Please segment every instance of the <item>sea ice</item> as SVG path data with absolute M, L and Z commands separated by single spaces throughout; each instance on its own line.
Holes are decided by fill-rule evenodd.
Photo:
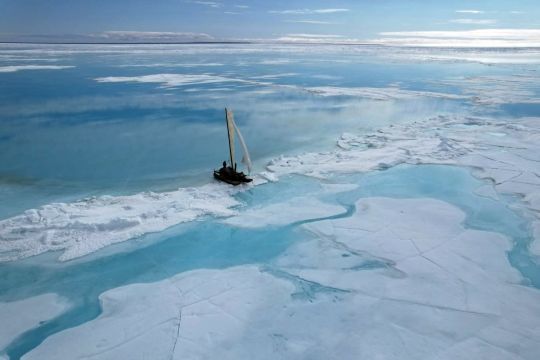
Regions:
M 540 121 L 536 118 L 521 119 L 517 122 L 495 120 L 476 117 L 439 116 L 433 118 L 402 124 L 394 124 L 363 135 L 344 134 L 339 140 L 340 146 L 334 150 L 322 153 L 307 153 L 296 156 L 282 156 L 269 162 L 266 172 L 256 177 L 255 184 L 278 180 L 280 176 L 293 173 L 322 178 L 341 173 L 367 172 L 378 169 L 385 169 L 402 163 L 417 164 L 450 164 L 470 167 L 476 177 L 493 181 L 496 190 L 500 193 L 508 193 L 522 197 L 522 210 L 528 211 L 533 219 L 540 220 L 540 161 L 533 155 L 540 152 Z M 64 250 L 59 260 L 67 260 L 93 252 L 105 246 L 150 232 L 159 231 L 181 222 L 192 220 L 204 214 L 227 216 L 234 214 L 231 207 L 239 204 L 224 188 L 212 184 L 199 188 L 185 189 L 163 194 L 145 193 L 124 197 L 103 197 L 70 204 L 51 204 L 0 222 L 0 260 L 10 260 L 22 258 L 53 250 Z M 529 249 L 536 255 L 540 254 L 538 230 Z M 504 132 L 508 136 L 494 137 L 488 133 Z M 489 196 L 494 197 L 498 196 L 490 192 Z
M 26 70 L 56 70 L 63 69 L 74 68 L 74 66 L 60 65 L 13 65 L 11 66 L 0 66 L 0 73 L 5 73 L 21 71 Z
M 503 121 L 473 117 L 449 116 L 439 116 L 434 118 L 416 121 L 412 123 L 396 124 L 385 127 L 371 133 L 357 135 L 347 134 L 341 137 L 335 150 L 322 153 L 307 153 L 295 156 L 285 156 L 272 160 L 267 166 L 268 171 L 274 173 L 275 177 L 293 173 L 322 178 L 338 173 L 366 172 L 379 169 L 385 169 L 402 163 L 417 164 L 444 164 L 465 166 L 471 168 L 475 177 L 492 181 L 498 193 L 517 195 L 523 199 L 520 209 L 528 212 L 536 221 L 540 221 L 540 160 L 534 156 L 540 152 L 540 118 L 525 118 L 515 122 L 507 120 Z M 534 232 L 535 243 L 529 248 L 536 255 L 540 255 L 538 232 Z M 506 133 L 505 137 L 493 137 L 490 133 Z M 490 191 L 489 196 L 494 197 L 498 196 Z
M 287 201 L 260 207 L 250 208 L 236 215 L 223 220 L 224 223 L 235 226 L 253 228 L 269 226 L 281 226 L 307 220 L 316 219 L 344 213 L 345 209 L 341 206 L 324 203 L 312 197 L 296 197 Z
M 233 79 L 221 76 L 206 74 L 195 75 L 191 74 L 168 74 L 157 74 L 127 77 L 106 77 L 96 78 L 95 80 L 99 82 L 106 83 L 129 82 L 152 83 L 159 83 L 166 87 L 173 87 L 197 84 L 219 83 L 230 82 L 237 82 L 242 80 Z
M 383 101 L 384 100 L 411 99 L 415 99 L 424 97 L 428 97 L 450 99 L 466 99 L 467 97 L 460 95 L 423 91 L 406 90 L 395 87 L 383 87 L 381 88 L 365 87 L 347 88 L 341 87 L 311 87 L 304 90 L 322 96 L 351 96 Z
M 256 266 L 247 266 L 223 271 L 202 270 L 185 273 L 155 284 L 138 284 L 112 290 L 105 293 L 100 298 L 104 311 L 97 319 L 49 338 L 40 346 L 22 358 L 26 359 L 63 358 L 67 353 L 72 360 L 91 356 L 98 359 L 143 358 L 161 359 L 182 358 L 221 357 L 218 350 L 222 347 L 235 347 L 235 341 L 245 335 L 247 321 L 263 307 L 268 309 L 279 308 L 278 304 L 286 302 L 293 287 L 287 281 L 274 279 L 270 274 L 260 272 Z
M 38 326 L 42 323 L 54 318 L 67 310 L 70 305 L 65 299 L 55 294 L 44 294 L 25 299 L 11 302 L 0 302 L 0 352 L 13 340 L 23 333 Z
M 203 215 L 229 216 L 235 213 L 231 208 L 239 204 L 232 195 L 237 189 L 233 190 L 223 185 L 214 183 L 195 188 L 182 188 L 176 191 L 160 193 L 150 192 L 127 196 L 104 196 L 87 199 L 72 203 L 57 203 L 26 211 L 20 215 L 0 221 L 0 261 L 8 261 L 27 257 L 50 251 L 63 251 L 58 260 L 64 261 L 88 254 L 111 244 L 116 243 L 151 232 L 157 232 L 179 223 L 191 221 Z
M 482 76 L 462 78 L 450 80 L 442 80 L 437 83 L 443 85 L 457 87 L 462 89 L 461 91 L 464 96 L 468 97 L 476 104 L 484 106 L 489 105 L 496 105 L 518 103 L 540 103 L 540 99 L 535 96 L 537 85 L 540 81 L 540 77 L 534 73 L 530 74 L 522 74 L 491 76 Z M 494 132 L 489 135 L 495 134 L 504 136 L 505 132 Z
M 409 199 L 367 198 L 357 201 L 358 211 L 350 218 L 327 220 L 304 225 L 312 234 L 311 238 L 296 244 L 275 260 L 273 265 L 261 267 L 247 265 L 221 270 L 200 270 L 183 273 L 158 283 L 130 285 L 108 291 L 101 296 L 103 312 L 97 319 L 48 337 L 42 344 L 23 357 L 27 359 L 62 358 L 63 354 L 70 354 L 70 358 L 129 359 L 200 359 L 213 358 L 288 359 L 369 358 L 402 359 L 467 358 L 468 353 L 477 358 L 509 358 L 536 359 L 540 342 L 540 318 L 530 315 L 540 313 L 540 294 L 537 290 L 520 285 L 521 276 L 508 263 L 506 252 L 511 245 L 508 239 L 496 233 L 465 229 L 460 225 L 465 215 L 458 208 L 435 199 Z M 356 261 L 366 261 L 367 256 L 379 266 L 353 266 Z M 318 262 L 328 258 L 332 261 Z
M 243 266 L 221 270 L 200 270 L 183 273 L 158 283 L 128 285 L 101 294 L 102 313 L 97 319 L 52 335 L 23 358 L 154 358 L 226 358 L 305 358 L 316 359 L 381 358 L 390 359 L 511 358 L 536 359 L 540 350 L 540 299 L 539 290 L 521 285 L 522 277 L 509 263 L 507 253 L 513 245 L 501 234 L 464 228 L 465 213 L 452 205 L 433 199 L 365 198 L 356 203 L 357 212 L 349 218 L 319 220 L 302 226 L 312 237 L 294 244 L 268 266 Z M 513 205 L 531 220 L 534 241 L 528 246 L 531 253 L 540 254 L 540 118 L 517 119 L 443 115 L 407 123 L 393 124 L 365 134 L 343 134 L 333 151 L 281 157 L 268 163 L 268 170 L 253 182 L 259 184 L 292 173 L 324 178 L 338 174 L 383 170 L 399 164 L 448 164 L 468 167 L 476 177 L 492 183 L 476 191 L 494 199 L 505 193 L 520 197 Z M 0 222 L 0 261 L 13 260 L 55 250 L 63 251 L 61 261 L 87 254 L 108 245 L 206 215 L 233 216 L 224 221 L 235 226 L 254 227 L 285 224 L 340 214 L 345 208 L 321 202 L 314 195 L 237 212 L 232 190 L 214 184 L 159 194 L 145 193 L 129 196 L 91 198 L 71 204 L 50 204 Z M 538 76 L 531 74 L 473 77 L 436 82 L 436 86 L 462 87 L 460 95 L 386 87 L 382 88 L 304 87 L 208 74 L 164 74 L 97 78 L 99 82 L 129 82 L 158 83 L 165 87 L 215 83 L 237 83 L 310 92 L 323 96 L 355 96 L 379 100 L 407 100 L 427 97 L 468 101 L 477 106 L 536 102 Z M 0 328 L 3 347 L 22 333 L 63 312 L 68 305 L 56 295 L 50 294 L 0 305 L 0 315 L 10 323 Z M 472 51 L 468 52 L 404 49 L 387 52 L 384 48 L 342 47 L 341 52 L 359 55 L 376 53 L 410 60 L 538 63 L 538 51 L 515 53 Z M 16 45 L 6 45 L 9 54 L 161 54 L 163 46 L 87 46 L 47 45 L 34 50 L 19 49 Z M 336 52 L 336 46 L 317 47 L 270 45 L 264 47 L 247 45 L 225 47 L 213 46 L 168 47 L 168 51 L 186 54 L 240 54 L 262 52 Z M 0 67 L 1 72 L 36 69 L 37 65 Z M 355 185 L 327 185 L 325 191 L 345 191 Z M 39 68 L 59 69 L 67 67 L 43 65 Z

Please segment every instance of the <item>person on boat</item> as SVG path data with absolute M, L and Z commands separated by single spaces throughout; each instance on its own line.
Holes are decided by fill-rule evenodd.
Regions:
M 219 172 L 224 175 L 228 175 L 229 173 L 229 167 L 227 167 L 226 161 L 223 161 L 222 165 L 223 165 L 221 169 L 220 168 Z
M 229 176 L 229 177 L 235 174 L 234 168 L 227 166 L 226 161 L 223 161 L 222 165 L 224 166 L 218 171 L 223 175 L 225 176 Z

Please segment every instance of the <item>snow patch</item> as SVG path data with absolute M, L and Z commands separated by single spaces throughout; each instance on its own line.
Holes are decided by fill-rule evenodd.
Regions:
M 160 193 L 147 192 L 129 196 L 107 196 L 95 197 L 72 203 L 57 203 L 26 211 L 20 215 L 0 221 L 0 261 L 10 261 L 40 254 L 49 251 L 63 251 L 58 260 L 64 261 L 76 258 L 96 251 L 106 246 L 133 238 L 147 233 L 160 231 L 177 224 L 192 221 L 204 215 L 229 216 L 235 213 L 231 208 L 239 204 L 233 197 L 235 190 L 220 184 L 211 183 L 197 188 L 181 188 L 176 191 Z

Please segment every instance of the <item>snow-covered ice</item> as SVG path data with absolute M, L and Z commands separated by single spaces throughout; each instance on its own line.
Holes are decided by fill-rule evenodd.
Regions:
M 29 330 L 36 327 L 44 322 L 54 318 L 64 312 L 70 307 L 69 302 L 57 295 L 49 293 L 11 302 L 0 302 L 0 351 L 12 341 L 20 335 Z
M 269 205 L 263 207 L 251 208 L 225 220 L 223 222 L 227 224 L 239 227 L 252 227 L 281 226 L 307 220 L 311 220 L 344 213 L 347 210 L 341 206 L 326 204 L 312 197 L 296 197 L 287 201 Z
M 540 99 L 535 96 L 537 85 L 540 81 L 540 77 L 535 73 L 519 73 L 521 74 L 490 76 L 461 77 L 454 79 L 450 79 L 438 81 L 437 83 L 444 86 L 452 86 L 460 88 L 464 98 L 470 98 L 474 104 L 485 106 L 488 105 L 495 105 L 519 103 L 540 103 Z
M 9 66 L 0 66 L 0 73 L 8 73 L 26 70 L 58 70 L 63 69 L 74 68 L 74 66 L 66 65 L 13 65 Z
M 156 193 L 150 192 L 127 196 L 102 196 L 71 203 L 61 203 L 46 205 L 38 209 L 27 210 L 23 214 L 0 221 L 0 262 L 24 258 L 49 251 L 63 251 L 58 260 L 67 260 L 86 255 L 109 245 L 148 233 L 160 231 L 177 224 L 194 220 L 204 215 L 229 216 L 236 212 L 231 208 L 240 204 L 232 195 L 236 192 L 221 184 L 210 184 L 195 188 L 183 188 L 170 192 Z
M 322 96 L 350 96 L 382 101 L 385 100 L 410 99 L 416 99 L 422 97 L 427 97 L 460 100 L 458 99 L 468 99 L 465 96 L 453 94 L 424 91 L 403 90 L 397 87 L 383 87 L 379 88 L 361 87 L 353 88 L 335 87 L 331 87 L 311 87 L 304 89 L 307 91 Z
M 521 277 L 509 264 L 505 253 L 511 246 L 510 240 L 496 233 L 465 229 L 461 224 L 464 216 L 461 210 L 442 201 L 427 199 L 366 198 L 358 201 L 356 213 L 350 218 L 327 220 L 304 225 L 315 236 L 292 247 L 269 267 L 243 266 L 221 270 L 200 270 L 183 273 L 157 283 L 132 285 L 108 291 L 101 296 L 103 312 L 97 319 L 53 335 L 23 358 L 28 359 L 58 358 L 67 353 L 73 358 L 116 359 L 120 358 L 141 359 L 150 356 L 154 359 L 250 358 L 254 359 L 339 358 L 429 359 L 466 358 L 471 354 L 476 358 L 536 359 L 538 353 L 540 317 L 530 315 L 540 312 L 540 292 L 519 284 Z M 362 267 L 359 255 L 369 256 L 382 265 Z M 328 256 L 331 261 L 319 266 L 318 260 Z M 351 267 L 355 255 L 360 265 Z
M 158 83 L 163 84 L 164 87 L 172 87 L 199 84 L 201 84 L 231 82 L 237 82 L 241 80 L 228 78 L 221 76 L 206 74 L 197 75 L 183 74 L 176 74 L 158 74 L 138 76 L 128 77 L 104 77 L 94 79 L 98 82 L 105 83 L 129 82 L 152 83 Z
M 321 153 L 307 153 L 295 156 L 282 156 L 269 162 L 266 171 L 256 178 L 255 185 L 269 180 L 276 181 L 285 174 L 299 174 L 322 178 L 333 174 L 365 172 L 392 167 L 403 163 L 416 164 L 447 164 L 471 167 L 475 176 L 493 181 L 498 192 L 518 195 L 523 198 L 523 210 L 529 211 L 534 223 L 540 221 L 540 161 L 532 155 L 540 152 L 540 121 L 536 118 L 521 119 L 517 122 L 492 120 L 478 117 L 440 116 L 410 123 L 390 125 L 373 132 L 357 135 L 347 133 L 341 137 L 335 150 Z M 167 193 L 146 193 L 121 197 L 102 197 L 69 204 L 51 204 L 35 210 L 29 210 L 18 216 L 0 221 L 0 260 L 11 260 L 26 257 L 53 250 L 63 250 L 60 260 L 67 260 L 87 254 L 108 245 L 150 232 L 159 231 L 176 224 L 194 219 L 205 214 L 228 216 L 235 214 L 231 207 L 240 204 L 224 188 L 211 184 L 203 187 L 182 189 Z M 536 243 L 531 245 L 531 250 L 536 252 L 539 247 Z M 493 137 L 492 133 L 507 134 Z M 540 241 L 535 231 L 535 242 Z
M 527 267 L 540 253 L 540 119 L 534 115 L 537 107 L 539 49 L 506 50 L 393 48 L 357 46 L 255 44 L 223 45 L 44 45 L 2 45 L 2 58 L 9 63 L 0 72 L 67 68 L 72 66 L 42 64 L 39 59 L 77 65 L 77 70 L 88 71 L 76 58 L 97 56 L 115 63 L 105 71 L 102 62 L 85 74 L 84 85 L 111 91 L 103 96 L 53 97 L 25 106 L 6 104 L 3 111 L 10 117 L 29 117 L 41 125 L 44 117 L 76 118 L 81 114 L 129 109 L 138 110 L 161 109 L 165 118 L 171 109 L 213 110 L 221 100 L 208 104 L 208 99 L 225 99 L 242 104 L 244 112 L 262 116 L 251 131 L 263 129 L 286 101 L 294 112 L 280 116 L 289 131 L 316 143 L 304 133 L 301 118 L 314 114 L 309 125 L 315 129 L 319 117 L 339 124 L 344 108 L 355 120 L 329 151 L 278 156 L 247 186 L 235 189 L 215 184 L 160 193 L 147 192 L 125 196 L 101 196 L 68 203 L 52 203 L 0 221 L 0 262 L 18 260 L 56 250 L 61 261 L 84 256 L 110 245 L 185 222 L 203 220 L 192 237 L 161 232 L 148 247 L 120 254 L 103 252 L 85 262 L 47 263 L 53 256 L 2 264 L 8 271 L 3 287 L 15 301 L 0 303 L 0 350 L 24 355 L 25 359 L 95 358 L 100 359 L 240 359 L 330 359 L 405 359 L 537 359 L 540 348 L 540 294 Z M 376 186 L 389 187 L 386 169 L 399 165 L 443 164 L 467 168 L 483 185 L 462 195 L 468 199 L 489 199 L 509 212 L 492 212 L 458 199 L 440 198 L 395 198 L 360 190 L 357 183 L 376 173 L 385 179 Z M 379 62 L 389 65 L 390 77 L 376 77 L 368 72 Z M 378 112 L 400 105 L 393 118 L 381 125 Z M 349 80 L 346 74 L 368 58 L 368 70 Z M 87 277 L 91 280 L 80 295 L 68 281 Z M 506 116 L 504 106 L 515 108 L 528 114 L 529 118 Z M 51 333 L 47 323 L 70 308 L 69 319 L 60 318 Z M 463 71 L 432 76 L 457 62 Z M 500 214 L 517 216 L 517 224 L 494 216 Z M 480 227 L 474 226 L 480 212 L 488 213 Z M 428 116 L 418 115 L 422 107 L 433 107 Z M 131 96 L 135 88 L 154 93 Z M 314 112 L 296 111 L 295 107 L 314 107 Z M 16 84 L 18 74 L 4 74 Z M 334 71 L 336 61 L 343 66 L 344 72 Z M 25 284 L 10 288 L 19 279 Z M 94 304 L 83 309 L 84 300 Z M 402 70 L 390 69 L 397 62 Z M 489 68 L 481 64 L 502 64 Z
M 526 118 L 515 121 L 497 121 L 483 118 L 454 116 L 439 116 L 434 118 L 398 125 L 391 125 L 374 132 L 360 135 L 346 134 L 339 139 L 335 150 L 321 153 L 307 153 L 295 156 L 285 156 L 272 160 L 266 168 L 276 176 L 294 173 L 322 178 L 338 173 L 366 172 L 379 169 L 384 169 L 404 163 L 413 164 L 442 164 L 466 166 L 473 170 L 473 176 L 493 182 L 498 193 L 516 195 L 523 198 L 520 209 L 529 213 L 535 225 L 540 219 L 540 160 L 536 156 L 540 151 L 540 118 Z M 539 246 L 535 243 L 530 248 L 537 256 Z M 539 243 L 538 232 L 535 232 L 535 241 Z M 489 196 L 493 197 L 497 195 L 490 192 Z M 506 136 L 493 136 L 494 133 Z

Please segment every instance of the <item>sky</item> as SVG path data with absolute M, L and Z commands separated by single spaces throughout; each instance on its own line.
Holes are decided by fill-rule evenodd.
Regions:
M 432 37 L 429 32 L 438 31 L 437 39 L 442 32 L 459 32 L 474 35 L 476 30 L 497 29 L 510 29 L 516 41 L 540 41 L 540 34 L 515 31 L 521 29 L 540 29 L 540 0 L 441 1 L 431 0 L 219 0 L 212 1 L 202 0 L 0 0 L 0 41 L 15 41 L 28 38 L 55 41 L 70 40 L 76 36 L 94 41 L 140 41 L 157 42 L 190 41 L 277 39 L 284 41 L 340 41 L 381 40 L 390 43 L 395 39 L 402 41 L 413 38 L 421 42 Z

